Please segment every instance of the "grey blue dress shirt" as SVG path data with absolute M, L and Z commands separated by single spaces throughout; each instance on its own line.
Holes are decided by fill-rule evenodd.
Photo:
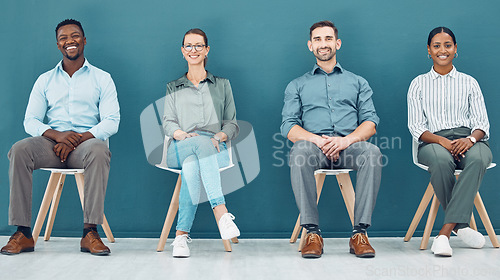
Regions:
M 371 97 L 373 93 L 367 81 L 363 78 L 344 69 L 337 63 L 331 73 L 327 73 L 316 64 L 313 69 L 302 76 L 290 82 L 285 90 L 284 105 L 282 112 L 281 134 L 286 138 L 292 127 L 297 125 L 314 134 L 336 135 L 345 136 L 353 132 L 362 122 L 371 121 L 377 126 L 379 122 Z
M 236 120 L 236 111 L 231 87 L 229 81 L 224 78 L 214 76 L 209 72 L 207 72 L 207 78 L 196 87 L 192 83 L 185 75 L 178 79 L 167 84 L 167 92 L 165 100 L 165 106 L 163 118 L 163 126 L 166 135 L 172 138 L 175 131 L 179 129 L 186 132 L 191 132 L 197 130 L 207 131 L 215 134 L 221 131 L 225 133 L 229 140 L 233 139 L 237 136 L 239 129 Z

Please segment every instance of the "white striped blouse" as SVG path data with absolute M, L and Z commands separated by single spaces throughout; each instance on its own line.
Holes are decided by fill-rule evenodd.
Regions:
M 487 140 L 489 137 L 489 122 L 483 96 L 478 83 L 474 78 L 466 74 L 458 72 L 454 66 L 451 72 L 445 75 L 440 75 L 431 68 L 429 72 L 418 76 L 412 81 L 409 88 L 407 97 L 408 107 L 408 128 L 414 139 L 418 141 L 419 137 L 427 130 L 433 133 L 445 129 L 449 129 L 459 127 L 468 127 L 472 131 L 479 129 L 485 132 L 485 137 L 481 140 Z

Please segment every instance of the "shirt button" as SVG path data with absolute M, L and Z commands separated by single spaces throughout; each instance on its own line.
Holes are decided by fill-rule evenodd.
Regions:
M 334 112 L 333 108 L 331 111 Z
M 332 100 L 331 96 L 329 99 L 330 100 Z
M 330 85 L 332 84 L 328 84 L 328 87 L 332 86 Z

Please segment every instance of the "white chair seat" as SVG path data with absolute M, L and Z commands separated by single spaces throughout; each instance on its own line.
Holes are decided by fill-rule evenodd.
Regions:
M 157 247 L 157 252 L 163 251 L 171 228 L 179 207 L 179 199 L 180 189 L 182 184 L 181 173 L 182 169 L 170 168 L 167 165 L 168 144 L 170 139 L 168 136 L 165 136 L 164 141 L 162 159 L 160 163 L 155 165 L 157 167 L 161 169 L 166 170 L 178 174 L 178 178 L 171 200 L 159 241 Z M 231 142 L 227 141 L 226 143 L 229 156 L 229 165 L 225 167 L 219 169 L 219 173 L 234 166 L 232 156 Z M 226 252 L 231 252 L 232 250 L 229 240 L 222 240 Z M 236 237 L 230 240 L 234 243 L 238 243 L 238 239 Z
M 439 202 L 434 192 L 432 184 L 429 182 L 428 186 L 418 207 L 413 219 L 405 236 L 403 241 L 408 242 L 412 237 L 430 201 L 432 200 L 423 236 L 421 242 L 420 249 L 424 250 L 427 249 L 428 243 L 439 206 Z M 485 228 L 489 236 L 493 246 L 497 248 L 500 247 L 500 245 L 480 195 L 478 191 L 474 200 L 474 204 L 479 214 Z M 418 162 L 418 149 L 419 143 L 413 139 L 412 144 L 412 158 L 415 165 L 424 170 L 428 171 L 428 166 L 422 164 Z M 472 214 L 470 224 L 471 228 L 477 230 L 476 223 L 475 224 L 474 214 Z M 461 169 L 456 169 L 454 175 L 458 178 L 458 177 L 462 171 Z M 492 163 L 486 168 L 490 169 L 496 166 L 496 163 Z
M 325 179 L 326 175 L 332 175 L 336 176 L 340 190 L 344 200 L 347 209 L 351 224 L 354 224 L 354 212 L 355 194 L 351 180 L 348 172 L 355 171 L 352 169 L 319 169 L 314 172 L 316 182 L 317 194 L 317 202 L 318 204 L 321 193 Z M 300 231 L 300 215 L 299 213 L 292 235 L 290 239 L 290 243 L 295 243 L 298 238 Z M 306 229 L 303 228 L 300 240 L 298 251 L 301 251 L 302 247 L 304 246 L 306 233 Z
M 44 240 L 48 241 L 50 238 L 60 198 L 64 184 L 66 175 L 74 175 L 76 182 L 80 198 L 80 200 L 83 210 L 84 204 L 84 169 L 47 168 L 40 168 L 40 170 L 49 171 L 51 173 L 38 214 L 33 230 L 33 234 L 34 242 L 36 243 L 50 206 L 50 210 L 45 231 Z M 115 240 L 108 223 L 105 215 L 103 213 L 103 222 L 102 227 L 109 242 L 113 243 Z M 106 142 L 109 148 L 109 138 Z

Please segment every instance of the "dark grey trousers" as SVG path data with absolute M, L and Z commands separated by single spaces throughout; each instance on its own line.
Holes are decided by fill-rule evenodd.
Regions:
M 418 161 L 423 164 L 428 166 L 431 176 L 430 180 L 436 195 L 442 206 L 445 211 L 445 218 L 444 223 L 455 223 L 468 225 L 470 221 L 474 205 L 474 199 L 484 176 L 486 169 L 492 161 L 492 154 L 487 142 L 482 142 L 478 141 L 465 153 L 465 157 L 457 161 L 453 158 L 450 152 L 439 144 L 422 144 L 419 148 L 418 157 Z M 471 132 L 469 128 L 459 127 L 460 128 L 448 129 L 434 133 L 452 140 L 469 136 Z M 464 169 L 456 181 L 454 174 L 455 168 Z
M 358 225 L 361 223 L 371 225 L 371 221 L 372 213 L 374 209 L 381 180 L 382 162 L 382 155 L 378 147 L 368 142 L 356 142 L 340 153 L 339 158 L 336 162 L 331 162 L 316 145 L 308 141 L 296 141 L 292 148 L 290 154 L 291 182 L 297 205 L 301 215 L 301 225 L 310 224 L 314 224 L 319 225 L 319 216 L 317 206 L 317 195 L 314 171 L 318 169 L 327 168 L 337 169 L 346 168 L 357 170 L 357 177 L 355 189 L 354 225 Z
M 85 169 L 84 174 L 85 185 L 84 190 L 84 223 L 97 224 L 102 224 L 103 220 L 104 201 L 110 166 L 110 162 L 111 154 L 105 142 L 101 140 L 93 138 L 82 143 L 73 151 L 68 156 L 66 162 L 62 163 L 59 158 L 54 153 L 53 148 L 56 142 L 48 138 L 42 136 L 38 137 L 31 137 L 21 140 L 14 144 L 8 154 L 10 162 L 9 170 L 10 190 L 9 224 L 12 225 L 31 227 L 32 187 L 32 174 L 34 170 L 41 168 L 74 168 Z

